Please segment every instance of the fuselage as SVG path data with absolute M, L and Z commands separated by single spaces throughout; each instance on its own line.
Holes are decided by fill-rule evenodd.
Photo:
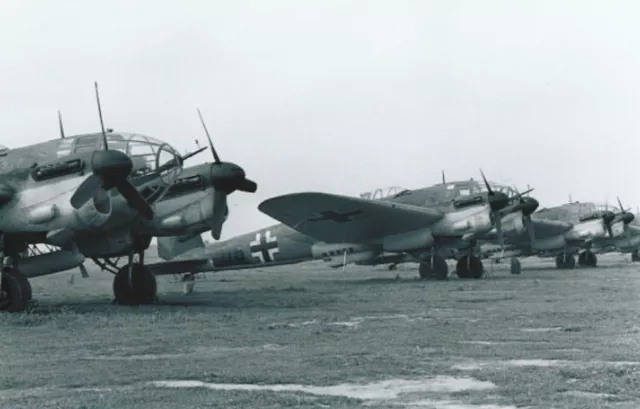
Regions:
M 327 261 L 332 267 L 347 263 L 374 264 L 390 257 L 396 260 L 403 255 L 390 253 L 385 247 L 385 239 L 367 243 L 326 243 L 303 234 L 283 224 L 277 224 L 210 245 L 203 249 L 184 256 L 210 258 L 216 267 L 238 267 L 279 265 L 317 259 Z M 453 182 L 411 191 L 397 189 L 392 195 L 378 199 L 416 206 L 433 208 L 443 212 L 442 218 L 429 227 L 416 226 L 417 231 L 401 233 L 409 239 L 391 244 L 409 250 L 414 242 L 420 243 L 420 248 L 434 244 L 434 237 L 442 241 L 437 244 L 445 254 L 449 249 L 468 246 L 467 240 L 487 234 L 494 228 L 487 204 L 474 200 L 468 203 L 456 202 L 457 199 L 482 195 L 485 191 L 476 181 Z M 520 232 L 523 223 L 511 223 L 513 218 L 522 217 L 522 213 L 518 212 L 513 215 L 506 215 L 505 227 L 508 233 Z

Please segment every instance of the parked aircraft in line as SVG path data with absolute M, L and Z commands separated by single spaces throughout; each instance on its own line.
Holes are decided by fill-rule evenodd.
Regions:
M 601 208 L 590 202 L 582 203 L 574 202 L 555 207 L 542 209 L 532 215 L 533 234 L 529 236 L 522 234 L 507 238 L 504 252 L 501 252 L 501 257 L 511 257 L 511 273 L 520 274 L 520 263 L 517 257 L 536 255 L 543 256 L 555 256 L 556 266 L 561 269 L 573 269 L 576 264 L 575 254 L 578 253 L 578 265 L 584 267 L 595 267 L 597 263 L 596 253 L 605 251 L 610 246 L 614 246 L 619 243 L 628 241 L 630 230 L 629 223 L 634 219 L 634 215 L 625 210 L 620 203 L 620 211 L 614 212 L 607 208 Z M 494 240 L 494 249 L 497 254 L 497 251 Z
M 284 224 L 275 225 L 204 247 L 201 239 L 188 237 L 164 237 L 158 239 L 159 255 L 167 261 L 149 266 L 152 271 L 165 274 L 248 268 L 296 263 L 313 259 L 323 259 L 335 267 L 346 263 L 379 264 L 419 261 L 421 277 L 444 279 L 449 274 L 445 259 L 462 247 L 466 252 L 456 266 L 457 275 L 464 278 L 479 278 L 483 272 L 482 262 L 473 254 L 474 240 L 486 234 L 509 235 L 524 230 L 527 217 L 538 205 L 536 199 L 519 196 L 511 189 L 471 181 L 453 182 L 410 191 L 396 187 L 388 191 L 360 196 L 373 199 L 338 197 L 342 205 L 332 212 L 324 202 L 333 200 L 335 195 L 313 194 L 313 202 L 327 207 L 323 214 L 309 218 L 329 218 L 337 225 L 351 225 L 351 218 L 361 221 L 359 229 L 343 231 L 338 227 L 329 227 L 314 238 Z M 365 242 L 363 236 L 379 236 L 388 231 L 385 238 Z M 361 219 L 375 216 L 378 226 L 370 226 Z M 424 232 L 423 224 L 432 224 L 431 231 Z M 330 237 L 337 228 L 340 238 Z M 304 210 L 306 202 L 299 207 Z
M 257 185 L 245 177 L 243 169 L 233 163 L 221 162 L 207 134 L 215 163 L 191 168 L 186 178 L 177 179 L 185 159 L 203 150 L 182 157 L 170 145 L 153 138 L 135 134 L 113 132 L 104 129 L 96 83 L 96 90 L 102 133 L 66 137 L 61 123 L 61 139 L 21 148 L 0 150 L 0 230 L 2 234 L 3 271 L 0 292 L 0 310 L 20 311 L 26 308 L 32 296 L 28 278 L 54 273 L 81 266 L 87 256 L 108 266 L 117 267 L 110 258 L 127 255 L 129 264 L 118 269 L 114 282 L 114 292 L 118 301 L 124 304 L 147 302 L 155 297 L 156 287 L 155 278 L 144 265 L 144 255 L 153 235 L 211 231 L 218 238 L 227 213 L 226 196 L 236 190 L 255 192 Z M 43 254 L 27 251 L 29 246 L 38 243 L 58 246 L 61 250 Z M 133 262 L 134 253 L 138 253 L 139 261 Z

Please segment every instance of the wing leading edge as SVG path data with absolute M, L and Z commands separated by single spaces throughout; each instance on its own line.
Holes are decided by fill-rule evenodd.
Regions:
M 358 243 L 376 240 L 388 235 L 398 234 L 429 226 L 438 221 L 444 216 L 442 212 L 433 209 L 385 201 L 376 201 L 333 194 L 314 192 L 303 192 L 279 196 L 265 200 L 257 207 L 260 211 L 296 230 L 317 240 L 328 242 L 341 242 Z

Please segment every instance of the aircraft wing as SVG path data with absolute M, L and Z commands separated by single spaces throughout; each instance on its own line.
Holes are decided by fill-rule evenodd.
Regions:
M 571 223 L 565 221 L 553 220 L 548 220 L 532 219 L 533 224 L 534 228 L 535 236 L 541 238 L 546 238 L 556 236 L 562 234 L 566 232 L 572 227 Z
M 338 242 L 359 243 L 428 226 L 440 220 L 444 215 L 440 211 L 433 209 L 385 201 L 376 201 L 333 194 L 314 192 L 305 192 L 284 195 L 265 200 L 258 206 L 259 210 L 286 225 L 317 240 L 328 242 Z

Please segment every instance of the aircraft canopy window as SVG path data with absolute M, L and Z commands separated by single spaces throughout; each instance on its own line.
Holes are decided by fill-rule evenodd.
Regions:
M 99 134 L 90 134 L 88 135 L 84 135 L 76 138 L 75 143 L 75 147 L 74 151 L 77 153 L 92 151 L 98 149 L 100 145 L 100 139 L 103 137 Z

